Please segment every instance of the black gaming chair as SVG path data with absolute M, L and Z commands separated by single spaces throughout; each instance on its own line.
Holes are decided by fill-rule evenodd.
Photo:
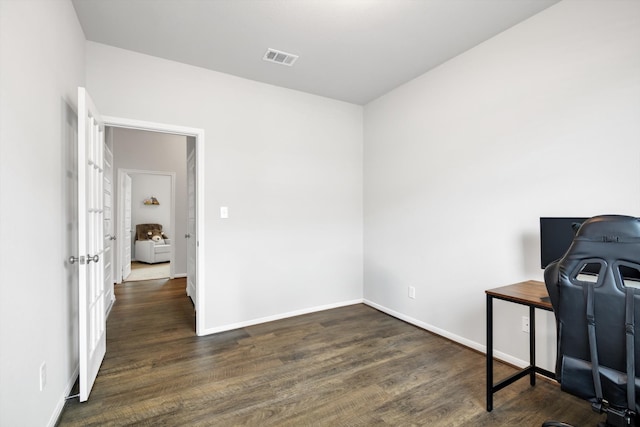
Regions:
M 594 411 L 607 414 L 606 421 L 599 426 L 639 426 L 640 392 L 640 360 L 640 289 L 634 289 L 633 284 L 640 286 L 640 219 L 626 216 L 608 215 L 591 218 L 581 225 L 570 247 L 563 258 L 549 265 L 544 272 L 545 281 L 556 318 L 557 332 L 557 348 L 556 375 L 562 390 L 591 402 Z M 560 426 L 565 424 L 555 421 L 549 421 L 542 426 Z

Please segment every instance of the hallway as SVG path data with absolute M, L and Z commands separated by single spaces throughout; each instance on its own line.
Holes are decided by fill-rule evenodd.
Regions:
M 131 274 L 124 279 L 123 282 L 143 281 L 161 279 L 165 279 L 170 277 L 170 262 L 159 263 L 155 264 L 148 264 L 136 261 L 131 261 Z

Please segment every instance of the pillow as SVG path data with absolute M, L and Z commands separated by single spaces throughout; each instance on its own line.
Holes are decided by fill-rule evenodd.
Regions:
M 150 239 L 151 236 L 148 235 L 148 232 L 152 230 L 157 230 L 157 234 L 162 235 L 162 225 L 158 224 L 137 224 L 136 227 L 136 240 L 145 240 Z

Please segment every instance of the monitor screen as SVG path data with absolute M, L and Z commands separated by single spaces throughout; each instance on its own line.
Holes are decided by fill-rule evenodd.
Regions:
M 550 263 L 559 259 L 563 256 L 570 246 L 572 242 L 578 227 L 588 218 L 584 217 L 540 217 L 540 224 L 541 265 L 543 269 Z

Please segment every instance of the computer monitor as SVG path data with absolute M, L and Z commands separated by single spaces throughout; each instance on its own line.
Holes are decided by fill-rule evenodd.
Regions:
M 548 264 L 561 258 L 566 252 L 571 244 L 579 226 L 588 218 L 582 217 L 540 217 L 540 235 L 541 257 L 541 268 L 544 269 Z

